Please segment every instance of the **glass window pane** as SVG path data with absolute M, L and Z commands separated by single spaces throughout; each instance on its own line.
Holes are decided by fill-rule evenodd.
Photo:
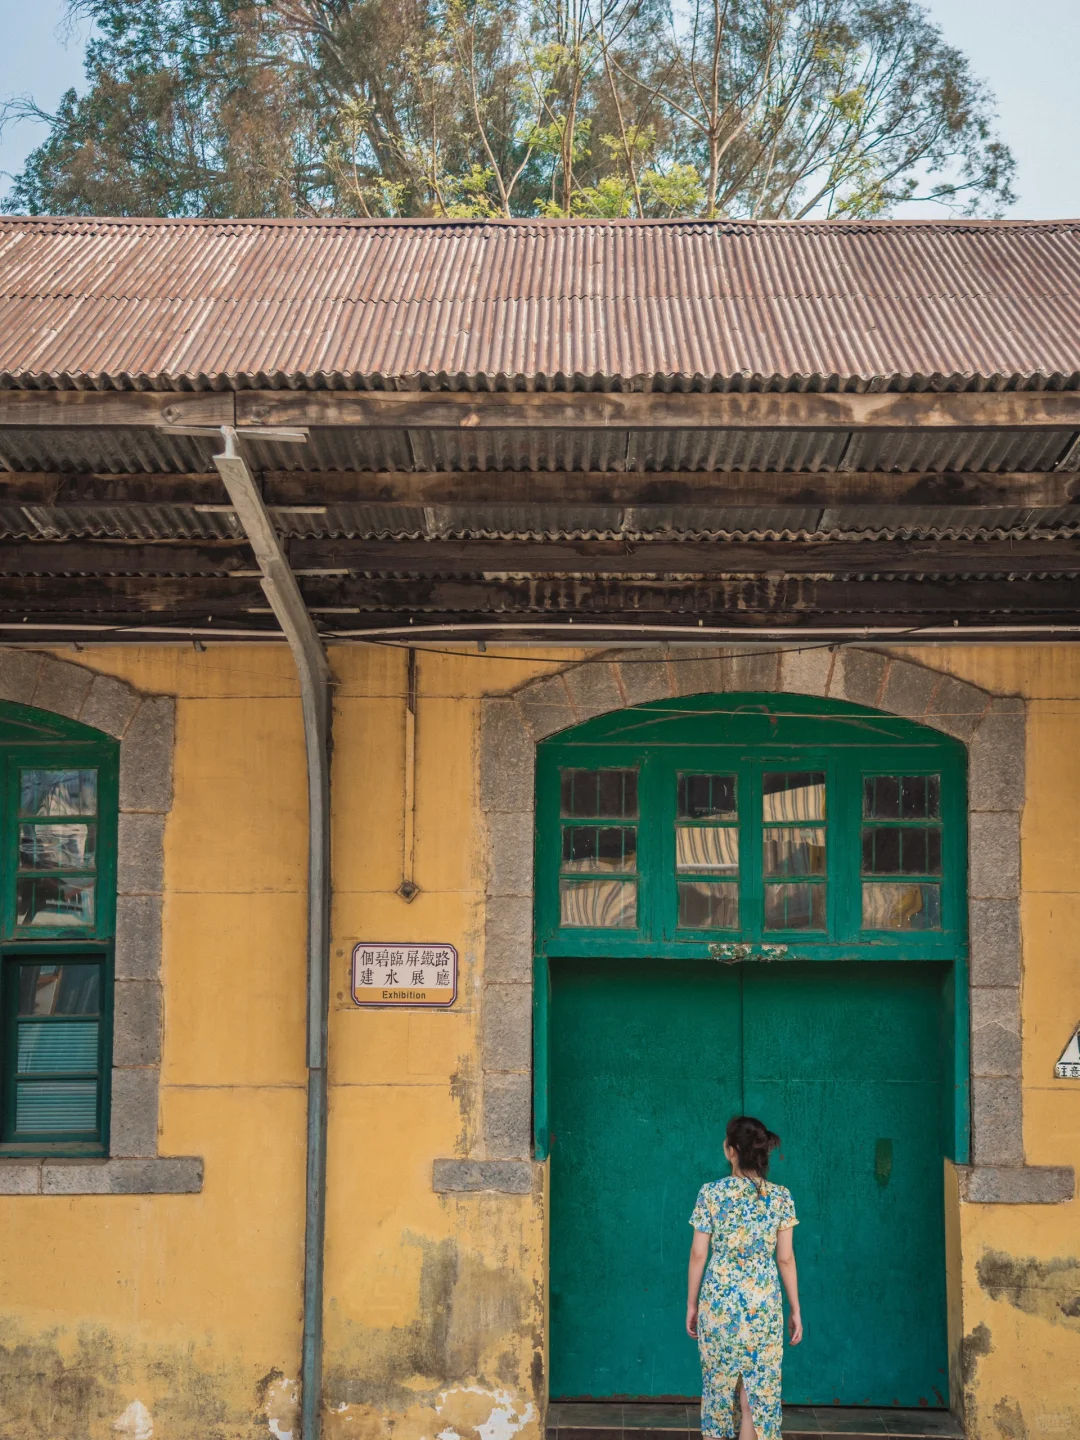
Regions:
M 773 876 L 825 874 L 826 868 L 825 830 L 821 828 L 776 828 L 765 830 L 763 837 L 763 854 L 764 874 Z
M 826 886 L 820 883 L 790 883 L 765 886 L 765 929 L 770 931 L 783 930 L 824 930 L 826 925 Z
M 864 814 L 866 818 L 887 819 L 940 819 L 940 775 L 924 776 L 883 776 L 867 777 L 864 781 Z
M 739 845 L 739 831 L 734 827 L 679 826 L 676 829 L 676 863 L 679 870 L 708 870 L 735 874 L 738 869 Z
M 17 1064 L 19 1074 L 64 1073 L 96 1072 L 98 1061 L 98 1024 L 96 1020 L 63 1022 L 30 1020 L 18 1025 Z
M 929 819 L 938 818 L 940 814 L 940 778 L 936 775 L 930 776 L 900 777 L 900 804 L 901 818 L 906 819 L 924 818 Z
M 941 873 L 941 830 L 937 827 L 894 827 L 864 827 L 862 845 L 862 873 L 875 875 L 908 874 L 928 875 Z
M 16 890 L 17 925 L 21 927 L 90 927 L 94 921 L 94 884 L 63 878 L 19 877 Z
M 563 828 L 562 843 L 562 871 L 567 872 L 633 871 L 635 869 L 637 831 L 631 827 L 590 827 L 568 826 Z
M 41 1133 L 95 1133 L 97 1128 L 97 1081 L 66 1082 L 58 1081 L 19 1082 L 16 1087 L 16 1134 L 31 1135 Z
M 823 772 L 793 772 L 789 773 L 766 773 L 763 778 L 763 818 L 766 822 L 816 820 L 825 819 L 825 776 Z
M 575 769 L 561 771 L 561 813 L 563 817 L 604 818 L 636 818 L 638 812 L 637 791 L 637 771 L 632 769 L 604 770 L 595 771 Z
M 941 887 L 936 884 L 886 884 L 869 883 L 862 886 L 862 921 L 864 929 L 901 930 L 925 930 L 941 928 Z
M 96 826 L 76 823 L 63 824 L 24 824 L 19 826 L 19 868 L 23 870 L 93 870 L 95 862 Z
M 95 1015 L 100 1011 L 100 968 L 97 964 L 62 963 L 20 966 L 18 1015 Z
M 27 816 L 94 816 L 97 812 L 97 769 L 59 770 L 28 769 L 21 772 L 20 800 L 20 814 Z
M 609 880 L 590 882 L 562 881 L 560 885 L 560 924 L 565 927 L 636 928 L 636 898 L 637 888 L 634 882 Z
M 679 927 L 694 929 L 737 929 L 739 925 L 739 894 L 737 885 L 730 883 L 680 882 L 678 886 L 679 904 Z
M 869 818 L 899 819 L 899 779 L 893 776 L 867 777 L 864 781 L 864 815 Z
M 736 777 L 732 775 L 695 774 L 678 776 L 678 814 L 680 818 L 693 819 L 732 819 L 736 817 Z

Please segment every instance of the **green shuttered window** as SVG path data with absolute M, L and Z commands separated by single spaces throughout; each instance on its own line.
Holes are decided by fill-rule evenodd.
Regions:
M 81 726 L 13 706 L 0 706 L 0 767 L 4 779 L 0 799 L 0 1153 L 101 1155 L 107 1148 L 112 995 L 111 970 L 114 923 L 117 810 L 117 745 Z

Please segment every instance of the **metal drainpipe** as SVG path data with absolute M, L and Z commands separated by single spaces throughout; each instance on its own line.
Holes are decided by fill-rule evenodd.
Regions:
M 299 677 L 307 761 L 309 816 L 307 1054 L 308 1083 L 303 1324 L 301 1382 L 301 1431 L 303 1440 L 319 1440 L 321 1414 L 323 1277 L 327 1135 L 327 1040 L 329 976 L 330 826 L 329 788 L 330 674 L 327 658 L 252 473 L 238 447 L 235 427 L 221 426 L 225 450 L 213 458 L 260 568 L 262 588 L 289 643 Z

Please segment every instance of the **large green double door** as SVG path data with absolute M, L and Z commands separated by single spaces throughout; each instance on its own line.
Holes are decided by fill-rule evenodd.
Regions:
M 783 1137 L 770 1177 L 790 1187 L 801 1222 L 795 1236 L 806 1339 L 784 1355 L 784 1398 L 787 1403 L 944 1407 L 947 1403 L 943 1158 L 951 1108 L 951 966 L 945 963 L 793 961 L 728 965 L 711 960 L 623 958 L 550 960 L 551 1388 L 552 1397 L 683 1398 L 701 1393 L 696 1346 L 684 1332 L 688 1220 L 699 1186 L 728 1172 L 721 1153 L 725 1123 L 735 1113 L 756 1114 Z

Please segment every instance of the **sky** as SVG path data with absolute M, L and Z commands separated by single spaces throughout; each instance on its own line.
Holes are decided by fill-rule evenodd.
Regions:
M 1030 9 L 1011 0 L 923 0 L 949 42 L 967 53 L 975 69 L 997 96 L 1000 132 L 1017 159 L 1016 203 L 1008 213 L 1012 218 L 1080 218 L 1080 148 L 1073 139 L 1080 127 L 1080 90 L 1075 77 L 1075 62 L 1080 43 L 1080 0 L 1041 0 Z M 30 95 L 47 112 L 67 87 L 81 87 L 85 27 L 71 30 L 65 22 L 66 0 L 0 0 L 2 47 L 0 51 L 0 102 L 14 95 Z M 0 134 L 0 193 L 7 190 L 9 175 L 18 171 L 25 156 L 44 135 L 44 127 L 23 121 Z M 920 204 L 900 212 L 914 217 L 944 214 L 940 209 Z

